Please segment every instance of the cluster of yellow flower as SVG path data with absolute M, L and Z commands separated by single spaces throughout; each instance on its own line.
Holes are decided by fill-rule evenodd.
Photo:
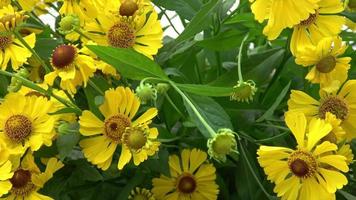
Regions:
M 335 192 L 347 184 L 347 178 L 343 173 L 350 171 L 348 166 L 353 160 L 353 155 L 348 143 L 356 137 L 356 80 L 347 80 L 351 57 L 342 57 L 347 47 L 338 35 L 346 23 L 346 19 L 338 14 L 344 10 L 346 4 L 339 0 L 302 0 L 298 1 L 290 0 L 279 1 L 275 0 L 254 0 L 251 6 L 252 11 L 259 22 L 268 21 L 262 32 L 271 40 L 276 39 L 285 28 L 294 28 L 290 43 L 290 49 L 295 58 L 296 63 L 305 67 L 311 67 L 305 78 L 312 83 L 320 85 L 320 101 L 316 100 L 304 92 L 293 90 L 288 103 L 288 111 L 285 115 L 285 121 L 297 142 L 297 146 L 295 150 L 283 147 L 261 146 L 258 151 L 258 160 L 267 175 L 268 179 L 276 184 L 274 191 L 283 199 L 297 199 L 301 200 L 308 199 L 335 199 Z
M 97 72 L 119 79 L 120 78 L 113 67 L 103 62 L 84 45 L 99 45 L 133 49 L 152 59 L 162 45 L 163 30 L 158 19 L 158 14 L 149 0 L 58 0 L 30 0 L 6 1 L 0 0 L 0 59 L 2 74 L 6 70 L 15 72 L 9 92 L 2 101 L 0 107 L 0 197 L 7 199 L 52 199 L 37 192 L 64 164 L 55 157 L 41 159 L 42 163 L 47 166 L 43 173 L 36 164 L 33 154 L 44 146 L 51 146 L 59 135 L 60 123 L 65 122 L 73 123 L 77 121 L 76 113 L 60 112 L 69 105 L 76 107 L 72 98 L 77 92 L 78 87 L 86 87 L 90 82 L 90 78 Z M 95 166 L 106 171 L 112 163 L 116 150 L 121 147 L 117 167 L 120 171 L 132 160 L 136 166 L 157 153 L 160 145 L 157 128 L 149 127 L 158 110 L 153 107 L 138 116 L 141 100 L 130 88 L 120 86 L 103 92 L 104 100 L 99 107 L 100 114 L 95 115 L 90 110 L 79 111 L 79 132 L 83 137 L 79 144 L 86 159 Z M 218 187 L 215 182 L 215 167 L 207 162 L 207 154 L 197 149 L 183 150 L 181 160 L 175 155 L 169 157 L 169 162 L 171 177 L 162 176 L 153 180 L 154 189 L 151 191 L 139 188 L 132 191 L 129 199 L 165 199 L 169 198 L 217 199 Z M 57 6 L 61 19 L 58 30 L 70 43 L 62 44 L 56 47 L 48 61 L 43 61 L 33 50 L 36 44 L 36 34 L 40 34 L 42 30 L 25 26 L 29 15 L 35 19 L 41 14 L 48 13 L 49 5 Z M 32 87 L 16 82 L 25 80 L 23 76 L 38 84 Z M 52 85 L 62 89 L 52 89 Z

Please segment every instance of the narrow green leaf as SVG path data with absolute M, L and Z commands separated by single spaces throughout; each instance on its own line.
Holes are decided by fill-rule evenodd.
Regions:
M 154 77 L 158 78 L 167 79 L 166 75 L 158 64 L 157 64 L 152 60 L 145 56 L 131 49 L 127 49 L 110 47 L 99 46 L 89 45 L 88 48 L 96 54 L 101 59 L 107 63 L 115 67 L 119 71 L 121 75 L 127 78 L 137 80 L 141 80 L 147 77 Z
M 342 190 L 338 190 L 338 193 L 342 194 L 347 200 L 356 200 L 356 196 L 353 195 L 347 192 Z
M 177 86 L 182 90 L 193 94 L 205 96 L 215 97 L 219 97 L 230 96 L 233 89 L 233 87 L 218 87 L 205 85 L 189 84 L 180 84 L 176 83 Z
M 261 122 L 266 119 L 272 116 L 274 112 L 280 104 L 284 98 L 287 94 L 289 90 L 291 83 L 290 81 L 287 86 L 284 88 L 276 99 L 272 106 L 258 119 L 257 118 L 256 122 Z
M 204 40 L 198 41 L 197 44 L 198 46 L 207 48 L 211 50 L 218 51 L 226 51 L 238 47 L 248 30 L 237 30 L 231 29 L 226 31 L 222 32 L 215 36 Z
M 202 7 L 199 11 L 192 19 L 185 29 L 181 34 L 176 40 L 177 43 L 188 39 L 195 36 L 198 33 L 205 29 L 210 21 L 211 20 L 208 20 L 210 16 L 221 1 L 222 0 L 210 0 L 209 2 L 202 6 Z

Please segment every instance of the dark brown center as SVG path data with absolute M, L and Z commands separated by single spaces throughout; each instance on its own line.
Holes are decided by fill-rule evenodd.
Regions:
M 180 192 L 187 194 L 191 194 L 192 193 L 196 190 L 197 184 L 195 179 L 192 175 L 185 173 L 178 179 L 177 188 Z
M 10 181 L 13 187 L 18 189 L 26 186 L 31 180 L 31 175 L 30 171 L 21 169 L 18 169 L 14 174 Z
M 77 51 L 75 47 L 71 45 L 60 45 L 62 46 L 58 46 L 53 52 L 51 61 L 53 66 L 58 69 L 64 69 L 71 65 L 74 61 L 76 57 Z
M 309 170 L 307 163 L 305 161 L 298 159 L 294 160 L 290 165 L 290 168 L 293 173 L 297 176 L 300 177 L 302 177 L 308 174 Z
M 10 35 L 6 36 L 5 34 L 4 36 L 0 36 L 0 49 L 4 50 L 6 48 L 11 44 L 13 40 L 12 41 L 12 36 Z
M 333 114 L 339 119 L 343 121 L 343 120 L 347 119 L 349 112 L 349 108 L 347 103 L 343 100 L 335 96 L 330 96 L 332 97 L 329 97 L 322 102 L 319 108 L 319 117 L 322 117 L 320 118 L 325 119 L 326 113 L 329 112 Z
M 334 70 L 334 69 L 336 65 L 336 60 L 334 56 L 328 56 L 324 58 L 319 61 L 319 63 L 317 63 L 316 67 L 319 72 L 324 73 L 328 73 Z
M 133 16 L 138 9 L 138 7 L 137 3 L 133 0 L 126 0 L 123 2 L 122 3 L 120 7 L 119 12 L 121 16 L 125 16 L 130 17 L 128 16 Z
M 12 140 L 16 142 L 20 142 L 24 140 L 25 138 L 31 134 L 32 130 L 32 124 L 30 120 L 25 116 L 21 115 L 14 115 L 10 117 L 9 117 L 5 123 L 4 131 L 7 136 Z

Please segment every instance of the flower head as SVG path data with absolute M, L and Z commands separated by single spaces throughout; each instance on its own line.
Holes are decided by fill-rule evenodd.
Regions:
M 180 158 L 175 155 L 169 156 L 170 177 L 163 175 L 159 178 L 154 178 L 152 182 L 153 182 L 153 187 L 152 191 L 156 197 L 156 198 L 161 199 L 173 198 L 175 199 L 198 200 L 206 199 L 207 200 L 216 200 L 219 192 L 218 186 L 215 182 L 216 176 L 215 172 L 216 170 L 212 164 L 206 163 L 207 158 L 207 154 L 201 150 L 195 149 L 192 150 L 184 149 L 181 154 Z
M 247 82 L 238 81 L 237 86 L 236 84 L 233 88 L 233 92 L 231 94 L 230 99 L 233 100 L 240 102 L 245 102 L 249 103 L 249 101 L 252 101 L 254 96 L 257 91 L 257 89 L 255 83 L 251 80 L 245 81 Z
M 128 200 L 155 200 L 155 198 L 151 192 L 152 191 L 146 190 L 148 189 L 140 188 L 136 187 L 136 188 L 132 190 L 128 198 Z
M 80 133 L 85 136 L 89 136 L 88 138 L 84 139 L 80 142 L 80 145 L 83 149 L 84 156 L 93 164 L 104 170 L 108 169 L 112 161 L 115 150 L 121 145 L 122 149 L 117 168 L 121 170 L 133 157 L 134 164 L 138 165 L 157 152 L 160 144 L 156 139 L 158 135 L 158 130 L 155 128 L 150 128 L 149 126 L 152 120 L 157 114 L 157 109 L 151 108 L 141 115 L 142 116 L 135 117 L 140 105 L 140 101 L 129 88 L 119 87 L 118 88 L 109 90 L 105 92 L 105 98 L 104 103 L 98 108 L 105 119 L 101 120 L 89 111 L 84 111 L 80 119 Z
M 220 129 L 216 134 L 214 137 L 209 139 L 207 144 L 208 146 L 208 155 L 218 161 L 225 162 L 226 160 L 226 156 L 233 153 L 238 154 L 236 138 L 235 139 L 235 134 L 232 130 L 228 129 Z
M 347 47 L 342 41 L 340 37 L 327 37 L 320 40 L 317 46 L 310 46 L 302 49 L 297 53 L 296 58 L 296 63 L 305 66 L 313 66 L 307 75 L 306 79 L 313 83 L 320 83 L 322 88 L 330 85 L 334 81 L 339 81 L 340 83 L 344 83 L 348 76 L 348 70 L 350 69 L 350 65 L 351 57 L 340 57 L 345 51 Z
M 140 84 L 136 89 L 136 94 L 139 98 L 141 100 L 142 104 L 146 104 L 148 102 L 152 100 L 155 101 L 157 98 L 157 92 L 156 88 L 154 88 L 151 84 L 147 83 L 143 84 Z
M 312 199 L 318 200 L 327 199 L 324 195 L 333 196 L 337 189 L 341 188 L 347 184 L 347 178 L 341 172 L 348 172 L 348 168 L 345 157 L 334 153 L 338 150 L 338 146 L 327 141 L 321 142 L 321 139 L 327 135 L 332 129 L 331 125 L 320 119 L 312 119 L 307 128 L 307 119 L 303 113 L 295 112 L 288 112 L 285 119 L 287 125 L 291 131 L 297 142 L 297 147 L 293 149 L 282 147 L 261 146 L 258 151 L 258 162 L 264 170 L 268 179 L 275 184 L 274 192 L 283 199 Z M 316 191 L 320 193 L 308 192 L 309 190 Z
M 73 32 L 77 29 L 80 28 L 80 21 L 78 16 L 73 14 L 69 14 L 69 15 L 64 16 L 59 23 L 59 26 L 58 31 L 62 34 L 66 35 Z

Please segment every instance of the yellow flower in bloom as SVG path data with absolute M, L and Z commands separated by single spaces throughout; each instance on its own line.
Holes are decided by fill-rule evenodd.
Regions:
M 98 11 L 97 9 L 98 3 L 102 0 L 60 0 L 58 1 L 63 2 L 63 4 L 58 12 L 62 15 L 75 14 L 79 16 L 81 20 L 85 20 L 89 18 L 93 18 L 97 16 L 98 15 Z
M 296 150 L 284 147 L 261 146 L 258 151 L 258 161 L 266 174 L 268 179 L 276 185 L 274 189 L 278 196 L 283 199 L 314 200 L 322 200 L 327 199 L 333 196 L 337 189 L 340 189 L 347 184 L 347 178 L 340 172 L 348 172 L 349 169 L 344 156 L 333 154 L 337 150 L 337 146 L 327 141 L 320 143 L 320 140 L 328 134 L 332 129 L 331 125 L 320 119 L 315 118 L 311 120 L 308 127 L 306 118 L 303 113 L 289 112 L 286 115 L 286 123 L 294 136 L 298 144 Z
M 292 90 L 291 96 L 288 102 L 289 111 L 290 110 L 302 112 L 306 115 L 307 118 L 317 117 L 320 118 L 325 119 L 327 112 L 329 112 L 335 115 L 341 121 L 340 125 L 346 133 L 346 138 L 350 140 L 356 137 L 356 127 L 355 123 L 356 117 L 356 80 L 349 80 L 342 87 L 338 93 L 337 90 L 328 92 L 320 89 L 320 100 L 318 101 L 312 97 L 305 93 L 301 91 Z
M 317 46 L 308 46 L 304 48 L 297 52 L 296 57 L 296 63 L 305 66 L 313 66 L 307 75 L 306 79 L 313 83 L 320 83 L 322 88 L 331 84 L 335 79 L 341 83 L 345 82 L 348 76 L 348 70 L 350 69 L 350 65 L 351 57 L 338 57 L 343 54 L 347 48 L 347 47 L 342 41 L 340 37 L 328 37 L 324 38 L 318 42 Z
M 326 37 L 330 37 L 337 36 L 341 31 L 342 26 L 345 24 L 345 18 L 341 16 L 336 15 L 344 10 L 343 3 L 339 0 L 320 0 L 318 3 L 318 7 L 314 13 L 294 27 L 290 45 L 290 49 L 294 56 L 298 51 L 298 50 L 310 45 L 316 45 L 322 38 Z
M 32 96 L 46 98 L 53 104 L 51 108 L 50 109 L 49 113 L 54 113 L 62 109 L 66 108 L 66 106 L 62 103 L 53 97 L 52 96 L 48 97 L 43 94 L 39 93 L 39 92 L 25 86 L 22 86 L 18 92 L 18 93 L 23 95 L 26 96 Z M 64 114 L 59 114 L 53 115 L 51 116 L 55 117 L 57 122 L 60 120 L 71 122 L 74 122 L 76 119 L 76 115 L 72 113 L 62 113 Z M 52 89 L 52 93 L 57 96 L 68 101 L 69 102 L 70 100 L 68 96 L 66 95 L 64 91 L 55 89 Z M 48 90 L 48 85 L 46 84 L 36 84 L 40 87 L 46 90 Z
M 215 182 L 216 176 L 216 169 L 212 164 L 206 163 L 207 158 L 207 154 L 200 150 L 194 149 L 192 150 L 184 149 L 181 154 L 181 159 L 177 155 L 173 155 L 169 157 L 170 177 L 165 176 L 163 175 L 159 178 L 154 178 L 152 182 L 153 182 L 153 187 L 152 191 L 157 199 L 172 199 L 176 200 L 180 199 L 191 200 L 216 200 L 219 192 L 218 186 Z
M 104 6 L 103 9 L 117 15 L 126 18 L 130 18 L 138 16 L 136 15 L 141 15 L 148 11 L 152 11 L 154 10 L 152 4 L 150 0 L 118 0 L 116 1 L 107 1 Z
M 28 58 L 33 54 L 10 32 L 15 28 L 24 21 L 26 17 L 23 12 L 18 12 L 10 5 L 1 8 L 0 11 L 0 65 L 2 70 L 5 70 L 7 67 L 9 62 L 11 61 L 11 65 L 14 70 L 17 70 L 22 64 L 26 63 L 27 58 Z M 34 33 L 31 34 L 22 38 L 28 43 L 31 48 L 33 48 L 35 44 L 36 38 Z
M 257 21 L 261 23 L 268 19 L 267 24 L 262 32 L 268 37 L 269 40 L 273 40 L 277 38 L 280 34 L 282 30 L 288 27 L 291 28 L 299 22 L 308 18 L 310 14 L 314 14 L 318 7 L 317 2 L 320 0 L 299 0 L 297 4 L 294 0 L 248 0 L 252 2 L 251 9 L 254 14 Z M 288 12 L 288 17 L 286 17 L 286 12 Z
M 8 148 L 18 153 L 23 153 L 29 147 L 32 151 L 36 151 L 43 145 L 49 146 L 52 145 L 52 140 L 55 135 L 54 129 L 55 119 L 54 117 L 47 114 L 52 108 L 53 104 L 45 98 L 39 98 L 34 96 L 26 97 L 17 93 L 10 93 L 5 97 L 4 101 L 0 106 L 0 140 L 2 139 L 6 143 Z
M 12 186 L 10 181 L 7 179 L 9 179 L 13 176 L 13 172 L 11 171 L 12 167 L 12 165 L 9 159 L 10 153 L 6 146 L 6 145 L 1 139 L 0 141 L 0 197 L 3 195 L 8 193 Z
M 49 73 L 49 74 L 45 75 L 45 82 L 50 85 L 53 85 L 54 81 L 59 76 L 61 79 L 60 87 L 65 90 L 69 91 L 71 93 L 76 93 L 77 89 L 75 88 L 84 84 L 85 88 L 89 79 L 89 78 L 93 76 L 96 69 L 95 63 L 93 58 L 83 52 L 73 45 L 59 45 L 53 52 L 51 59 L 51 63 L 55 71 Z
M 153 55 L 157 54 L 159 48 L 162 47 L 162 43 L 163 31 L 159 21 L 157 13 L 154 11 L 150 11 L 150 13 L 145 13 L 139 16 L 132 18 L 123 18 L 112 12 L 107 12 L 97 17 L 97 19 L 91 21 L 85 24 L 86 35 L 95 42 L 99 45 L 110 46 L 122 48 L 132 48 L 137 51 L 151 58 Z
M 146 160 L 148 156 L 152 156 L 158 150 L 159 142 L 154 141 L 157 138 L 158 132 L 156 128 L 149 128 L 148 126 L 153 118 L 157 115 L 157 108 L 151 108 L 139 117 L 135 118 L 135 116 L 141 103 L 130 88 L 118 87 L 119 88 L 109 90 L 105 92 L 105 98 L 104 103 L 98 108 L 105 119 L 101 120 L 89 111 L 84 111 L 80 119 L 80 133 L 85 136 L 91 136 L 79 142 L 85 157 L 93 164 L 104 170 L 108 169 L 112 161 L 113 155 L 119 144 L 122 145 L 122 150 L 118 164 L 118 168 L 122 169 L 126 163 L 130 161 L 132 156 L 135 166 Z
M 12 176 L 8 177 L 7 182 L 10 182 L 10 189 L 7 190 L 5 194 L 8 194 L 2 199 L 7 200 L 21 199 L 24 200 L 33 200 L 42 199 L 49 200 L 53 198 L 43 195 L 37 192 L 43 187 L 45 183 L 53 177 L 53 174 L 64 166 L 62 163 L 55 158 L 50 158 L 47 163 L 45 171 L 41 172 L 34 161 L 33 155 L 29 151 L 22 160 L 20 165 L 15 167 L 11 170 Z

